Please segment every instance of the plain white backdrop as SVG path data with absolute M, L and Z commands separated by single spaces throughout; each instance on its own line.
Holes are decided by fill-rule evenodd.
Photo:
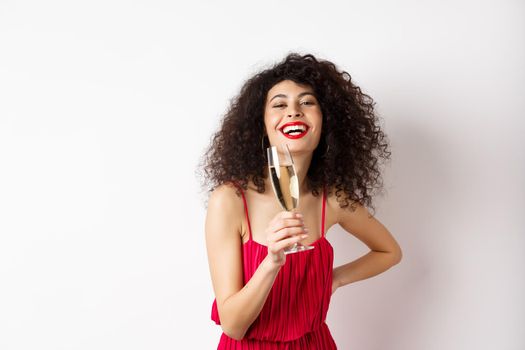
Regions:
M 392 147 L 392 161 L 384 171 L 386 194 L 376 199 L 377 217 L 392 232 L 404 250 L 404 261 L 381 275 L 340 288 L 333 297 L 327 322 L 340 349 L 395 350 L 525 349 L 525 305 L 525 183 L 525 7 L 522 1 L 273 1 L 259 2 L 89 1 L 0 1 L 0 348 L 4 350 L 32 349 L 215 349 L 221 332 L 209 318 L 213 297 L 204 242 L 205 194 L 201 192 L 195 171 L 200 158 L 229 103 L 247 77 L 281 59 L 291 50 L 329 59 L 348 72 L 363 91 L 373 97 Z M 368 251 L 365 245 L 336 226 L 327 235 L 335 249 L 336 265 L 351 261 Z

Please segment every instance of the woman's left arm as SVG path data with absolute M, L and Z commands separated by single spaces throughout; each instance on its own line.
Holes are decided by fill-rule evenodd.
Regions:
M 354 212 L 347 208 L 340 208 L 339 205 L 333 207 L 338 223 L 348 232 L 360 240 L 370 248 L 370 252 L 355 260 L 344 265 L 339 266 L 333 270 L 332 294 L 340 287 L 354 282 L 372 277 L 381 273 L 400 262 L 402 258 L 402 252 L 398 243 L 384 225 L 372 216 L 366 208 L 358 203 L 356 203 L 356 208 Z

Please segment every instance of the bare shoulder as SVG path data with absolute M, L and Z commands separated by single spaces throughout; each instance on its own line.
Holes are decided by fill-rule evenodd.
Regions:
M 237 193 L 237 189 L 235 185 L 228 183 L 220 185 L 213 190 L 210 195 L 209 202 L 209 206 L 222 207 L 225 209 L 235 209 L 236 207 L 240 207 L 239 198 L 240 198 Z
M 340 224 L 344 222 L 348 225 L 349 221 L 368 219 L 372 218 L 372 216 L 366 207 L 360 203 L 356 201 L 351 199 L 347 194 L 342 191 L 339 192 L 339 198 L 336 196 L 335 189 L 331 188 L 331 193 L 327 196 L 327 200 L 328 214 L 332 217 L 333 223 L 337 223 Z M 341 207 L 341 203 L 345 203 L 343 202 L 347 201 L 348 205 L 344 207 Z
M 207 223 L 215 224 L 219 221 L 225 223 L 227 222 L 231 228 L 238 228 L 237 232 L 240 232 L 242 223 L 243 205 L 240 196 L 237 192 L 237 188 L 232 184 L 223 184 L 215 188 L 211 194 L 208 202 L 207 215 Z M 230 229 L 229 232 L 233 231 Z

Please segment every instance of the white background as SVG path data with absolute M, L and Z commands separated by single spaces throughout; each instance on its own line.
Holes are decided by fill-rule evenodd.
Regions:
M 374 98 L 392 147 L 392 161 L 385 171 L 386 196 L 376 198 L 377 215 L 403 247 L 404 261 L 381 275 L 343 287 L 333 296 L 327 322 L 340 349 L 383 350 L 499 349 L 516 350 L 525 349 L 525 273 L 525 183 L 525 4 L 521 1 L 269 1 L 261 2 L 89 1 L 0 1 L 0 349 L 215 349 L 221 330 L 209 319 L 213 297 L 204 242 L 205 193 L 201 193 L 194 170 L 230 100 L 249 76 L 295 51 L 329 59 L 348 72 L 363 90 Z M 367 253 L 366 246 L 337 226 L 327 234 L 336 251 L 336 266 Z

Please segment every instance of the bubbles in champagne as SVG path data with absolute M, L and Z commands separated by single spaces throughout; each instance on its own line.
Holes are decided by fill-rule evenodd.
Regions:
M 299 198 L 298 180 L 296 175 L 295 174 L 290 177 L 290 193 L 292 197 Z
M 272 185 L 276 195 L 283 209 L 289 211 L 297 207 L 299 197 L 298 182 L 293 165 L 283 165 L 278 168 L 271 166 L 270 170 Z

